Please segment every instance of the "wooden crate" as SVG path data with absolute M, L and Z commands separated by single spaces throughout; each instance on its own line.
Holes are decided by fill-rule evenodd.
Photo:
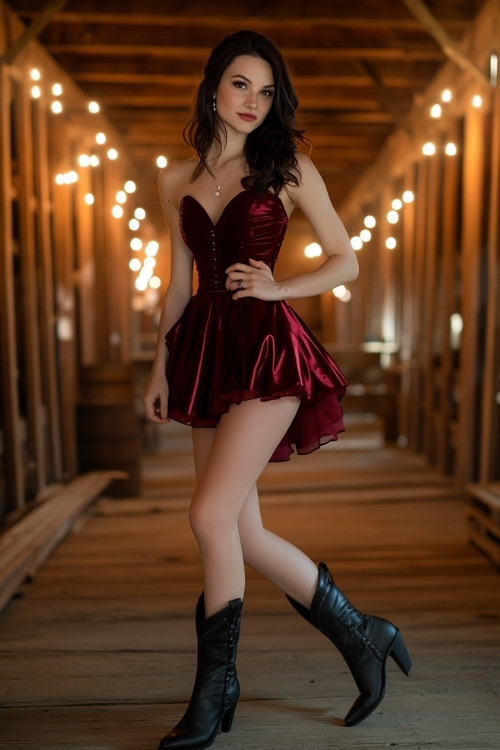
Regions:
M 500 482 L 481 485 L 475 484 L 468 485 L 468 491 L 470 495 L 467 512 L 467 531 L 469 541 L 487 555 L 494 565 L 500 570 Z

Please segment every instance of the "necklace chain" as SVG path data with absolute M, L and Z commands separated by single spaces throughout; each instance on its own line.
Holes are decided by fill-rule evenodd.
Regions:
M 222 189 L 227 180 L 228 179 L 235 161 L 233 160 L 226 175 L 221 183 L 218 186 L 217 182 L 214 177 L 213 174 L 210 173 L 215 185 L 216 189 L 214 193 L 215 197 L 220 197 Z

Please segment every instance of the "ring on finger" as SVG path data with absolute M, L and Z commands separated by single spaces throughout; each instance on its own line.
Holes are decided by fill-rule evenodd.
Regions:
M 243 289 L 243 281 L 242 279 L 238 279 L 236 280 L 237 284 L 239 290 Z

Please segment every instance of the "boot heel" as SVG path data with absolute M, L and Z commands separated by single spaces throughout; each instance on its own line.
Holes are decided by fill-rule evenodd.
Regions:
M 228 709 L 222 718 L 221 723 L 221 732 L 228 733 L 232 730 L 231 729 L 237 704 L 235 703 L 232 707 Z
M 412 665 L 412 661 L 399 629 L 391 647 L 390 655 L 404 674 L 408 676 Z

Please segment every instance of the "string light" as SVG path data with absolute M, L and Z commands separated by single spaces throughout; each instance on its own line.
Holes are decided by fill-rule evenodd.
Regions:
M 132 250 L 137 252 L 138 251 L 142 249 L 143 245 L 142 241 L 139 237 L 134 237 L 130 242 L 130 246 Z
M 78 158 L 78 164 L 83 168 L 90 166 L 90 156 L 89 156 L 85 154 L 81 154 Z
M 123 215 L 123 208 L 119 205 L 117 204 L 112 207 L 111 212 L 114 218 L 121 218 Z
M 403 193 L 402 198 L 403 202 L 407 204 L 413 202 L 414 198 L 414 193 L 410 190 L 405 190 Z
M 37 81 L 41 80 L 41 74 L 39 70 L 35 68 L 30 71 L 30 76 L 33 81 Z
M 307 245 L 304 249 L 304 253 L 306 257 L 311 258 L 317 257 L 321 256 L 322 252 L 322 248 L 316 241 Z
M 144 266 L 148 267 L 149 268 L 154 268 L 156 265 L 156 260 L 155 258 L 151 256 L 147 256 L 144 260 Z
M 399 219 L 399 216 L 397 212 L 398 211 L 392 210 L 387 213 L 387 220 L 390 224 L 394 224 L 398 223 Z
M 134 218 L 130 220 L 128 225 L 130 230 L 132 231 L 136 231 L 138 230 L 140 226 L 140 222 L 135 218 Z
M 100 162 L 99 158 L 95 155 L 91 155 L 89 159 L 90 165 L 90 166 L 95 167 L 99 166 Z
M 166 167 L 168 162 L 166 157 L 162 155 L 161 155 L 157 157 L 156 162 L 157 166 L 162 169 Z
M 84 202 L 89 206 L 94 204 L 95 199 L 93 194 L 91 193 L 86 193 L 84 197 Z
M 122 204 L 126 202 L 127 198 L 126 192 L 122 190 L 117 192 L 115 198 L 116 202 Z
M 479 95 L 475 95 L 472 99 L 472 106 L 475 108 L 480 108 L 482 105 L 482 97 Z
M 132 258 L 129 262 L 129 267 L 133 272 L 137 272 L 140 270 L 141 266 L 141 261 L 137 258 Z
M 422 153 L 427 156 L 430 156 L 435 154 L 436 149 L 435 144 L 431 142 L 426 142 L 422 148 Z
M 451 101 L 452 97 L 452 93 L 451 93 L 450 89 L 444 89 L 441 95 L 441 97 L 442 101 L 447 103 Z
M 107 139 L 105 134 L 103 132 L 99 132 L 98 134 L 97 132 L 95 139 L 97 144 L 102 145 L 106 142 Z
M 403 205 L 401 199 L 397 198 L 392 201 L 391 205 L 394 210 L 397 211 L 401 209 Z
M 41 90 L 39 86 L 36 85 L 31 88 L 31 95 L 33 99 L 37 99 L 41 97 Z
M 332 290 L 333 295 L 339 299 L 344 302 L 348 302 L 351 298 L 351 294 L 349 290 L 343 285 L 339 285 Z
M 116 160 L 118 157 L 118 151 L 114 148 L 110 148 L 107 152 L 107 157 L 111 160 Z
M 372 236 L 370 230 L 365 228 L 366 229 L 361 230 L 360 234 L 359 236 L 363 243 L 366 243 L 370 241 Z
M 387 249 L 392 250 L 396 248 L 397 244 L 397 242 L 395 238 L 391 236 L 387 238 L 385 244 L 387 248 Z
M 149 287 L 153 289 L 159 289 L 161 286 L 161 279 L 157 276 L 152 276 L 150 280 L 149 281 Z
M 434 104 L 431 109 L 430 113 L 432 118 L 436 119 L 440 118 L 442 113 L 442 109 L 440 104 Z
M 145 250 L 145 254 L 148 256 L 156 256 L 157 253 L 159 248 L 159 243 L 156 241 L 152 240 L 151 239 L 146 246 Z
M 373 229 L 376 225 L 376 221 L 375 217 L 371 215 L 367 215 L 364 219 L 364 226 L 369 229 Z
M 445 153 L 449 156 L 453 156 L 457 154 L 457 147 L 454 143 L 450 142 L 446 144 L 445 149 Z
M 361 250 L 363 246 L 363 242 L 360 236 L 352 236 L 350 242 L 351 240 L 351 245 L 354 250 L 357 251 Z
M 55 83 L 52 87 L 52 94 L 57 97 L 62 95 L 63 91 L 62 87 L 60 83 Z
M 88 108 L 89 112 L 93 114 L 97 114 L 100 110 L 100 105 L 95 101 L 90 101 L 88 104 Z
M 56 100 L 51 103 L 51 109 L 53 113 L 58 114 L 62 113 L 63 109 L 62 103 L 60 101 Z
M 125 182 L 124 189 L 126 192 L 130 194 L 135 192 L 136 190 L 136 185 L 134 181 L 130 180 L 129 180 Z
M 146 212 L 143 208 L 137 207 L 134 213 L 135 218 L 139 220 L 144 220 L 146 216 Z

